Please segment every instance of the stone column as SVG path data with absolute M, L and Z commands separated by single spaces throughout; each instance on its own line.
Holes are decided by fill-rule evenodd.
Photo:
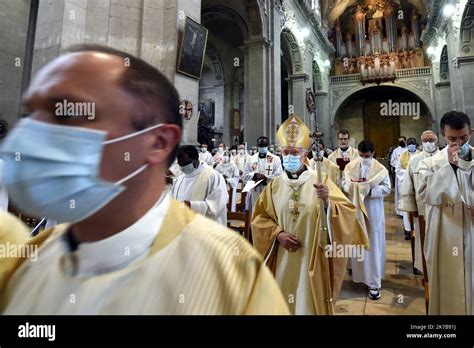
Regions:
M 187 76 L 176 72 L 174 79 L 174 84 L 180 95 L 181 100 L 189 100 L 193 105 L 193 117 L 189 120 L 184 120 L 184 132 L 182 140 L 182 144 L 198 145 L 197 137 L 198 123 L 198 112 L 199 90 L 199 80 Z M 180 31 L 184 31 L 184 23 L 183 16 L 187 17 L 188 16 L 199 23 L 201 16 L 201 11 L 200 0 L 173 0 L 177 2 L 178 30 Z M 171 40 L 176 40 L 173 42 L 177 42 L 178 32 L 176 36 L 168 38 Z M 179 47 L 177 47 L 176 58 L 179 51 Z
M 307 113 L 305 100 L 306 94 L 306 83 L 310 77 L 306 74 L 302 73 L 303 74 L 294 74 L 289 77 L 292 92 L 290 96 L 290 103 L 294 108 L 295 114 L 301 118 L 306 125 L 310 125 L 309 114 Z
M 245 140 L 252 146 L 256 141 L 258 137 L 264 135 L 270 137 L 273 130 L 270 130 L 270 120 L 269 89 L 268 58 L 268 54 L 269 42 L 263 38 L 258 40 L 251 40 L 245 42 L 245 121 Z
M 272 45 L 270 51 L 270 60 L 269 65 L 271 76 L 270 86 L 271 96 L 271 114 L 270 137 L 270 141 L 277 144 L 276 133 L 277 126 L 280 126 L 282 122 L 281 117 L 282 113 L 281 96 L 281 34 L 281 14 L 272 6 L 272 40 Z
M 456 104 L 455 106 L 457 110 L 464 112 L 469 115 L 472 124 L 474 124 L 474 56 L 469 57 L 457 57 L 454 62 L 454 67 L 457 71 L 457 79 L 451 83 L 452 88 L 451 89 L 453 95 L 456 96 Z
M 29 30 L 30 1 L 18 1 L 0 0 L 0 21 L 1 25 L 0 44 L 0 63 L 1 67 L 0 82 L 0 121 L 5 121 L 7 124 L 7 131 L 11 129 L 19 116 L 20 110 L 22 87 L 22 80 L 28 68 L 28 62 L 27 57 L 29 53 L 24 51 L 27 44 L 27 34 Z

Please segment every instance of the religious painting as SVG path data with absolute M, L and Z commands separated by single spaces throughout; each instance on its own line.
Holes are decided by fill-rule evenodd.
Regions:
M 184 33 L 181 41 L 181 45 L 178 58 L 177 71 L 181 73 L 199 80 L 201 77 L 207 43 L 208 31 L 206 28 L 188 17 L 186 19 Z
M 211 100 L 206 100 L 208 101 L 203 101 L 199 103 L 198 110 L 199 110 L 198 115 L 198 142 L 202 144 L 208 144 L 208 145 L 212 143 L 213 133 L 213 128 L 215 117 L 214 115 L 215 111 L 215 103 Z

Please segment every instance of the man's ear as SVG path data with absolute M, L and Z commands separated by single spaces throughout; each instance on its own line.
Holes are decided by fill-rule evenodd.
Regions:
M 156 129 L 154 134 L 155 136 L 153 147 L 146 157 L 147 163 L 153 165 L 160 164 L 168 162 L 169 157 L 179 143 L 181 139 L 182 135 L 182 130 L 179 126 L 171 124 L 166 124 Z

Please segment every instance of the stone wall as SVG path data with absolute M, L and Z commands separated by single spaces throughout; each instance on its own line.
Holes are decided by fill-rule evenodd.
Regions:
M 30 7 L 30 1 L 26 0 L 10 1 L 12 0 L 0 0 L 0 70 L 0 121 L 4 120 L 7 124 L 10 130 L 20 113 L 22 86 L 22 79 L 25 66 L 25 53 Z

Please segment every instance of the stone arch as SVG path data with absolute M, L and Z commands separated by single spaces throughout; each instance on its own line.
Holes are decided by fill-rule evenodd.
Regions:
M 211 22 L 218 21 L 227 21 L 234 22 L 239 28 L 243 36 L 243 41 L 249 40 L 251 35 L 249 27 L 243 17 L 236 11 L 226 6 L 217 5 L 217 6 L 206 7 L 202 9 L 201 16 L 201 24 L 207 28 Z
M 330 125 L 334 126 L 337 116 L 340 111 L 353 96 L 362 91 L 373 88 L 382 88 L 387 87 L 398 88 L 406 91 L 412 94 L 423 103 L 426 108 L 429 112 L 432 122 L 436 121 L 435 120 L 435 109 L 433 100 L 422 93 L 420 93 L 420 90 L 408 84 L 399 83 L 396 85 L 385 85 L 375 86 L 371 85 L 367 86 L 357 86 L 348 90 L 344 91 L 338 98 L 336 103 L 332 103 L 331 107 L 332 113 L 330 117 Z
M 221 83 L 225 82 L 225 73 L 224 68 L 219 51 L 216 48 L 213 44 L 208 42 L 206 48 L 205 57 L 205 61 L 204 63 L 206 67 L 212 71 L 215 79 L 215 83 Z
M 333 112 L 332 121 L 329 133 L 330 141 L 336 147 L 337 141 L 337 132 L 341 127 L 349 129 L 351 136 L 355 140 L 355 144 L 364 139 L 371 139 L 375 144 L 378 156 L 384 157 L 388 148 L 393 145 L 400 134 L 419 137 L 417 136 L 427 129 L 438 130 L 433 120 L 435 116 L 433 106 L 426 102 L 426 97 L 416 91 L 413 87 L 388 84 L 380 86 L 373 85 L 361 88 L 352 89 L 344 99 L 338 100 L 337 104 L 332 107 Z M 407 109 L 401 112 L 420 112 L 407 117 L 411 114 L 390 115 L 393 106 L 402 102 L 407 107 L 413 104 L 418 105 L 419 109 Z M 390 114 L 382 115 L 382 110 L 387 110 Z
M 282 43 L 282 49 L 284 53 L 288 53 L 289 57 L 291 61 L 292 74 L 301 74 L 303 71 L 303 61 L 300 49 L 299 48 L 298 42 L 296 38 L 289 28 L 284 28 L 281 33 Z
M 266 1 L 261 0 L 257 1 L 253 0 L 246 0 L 245 5 L 245 11 L 248 23 L 250 35 L 253 37 L 259 37 L 264 36 L 263 30 L 264 28 L 264 15 L 268 15 L 266 5 Z
M 474 0 L 469 0 L 466 6 L 461 23 L 460 34 L 460 46 L 461 54 L 466 56 L 470 56 L 474 55 Z

